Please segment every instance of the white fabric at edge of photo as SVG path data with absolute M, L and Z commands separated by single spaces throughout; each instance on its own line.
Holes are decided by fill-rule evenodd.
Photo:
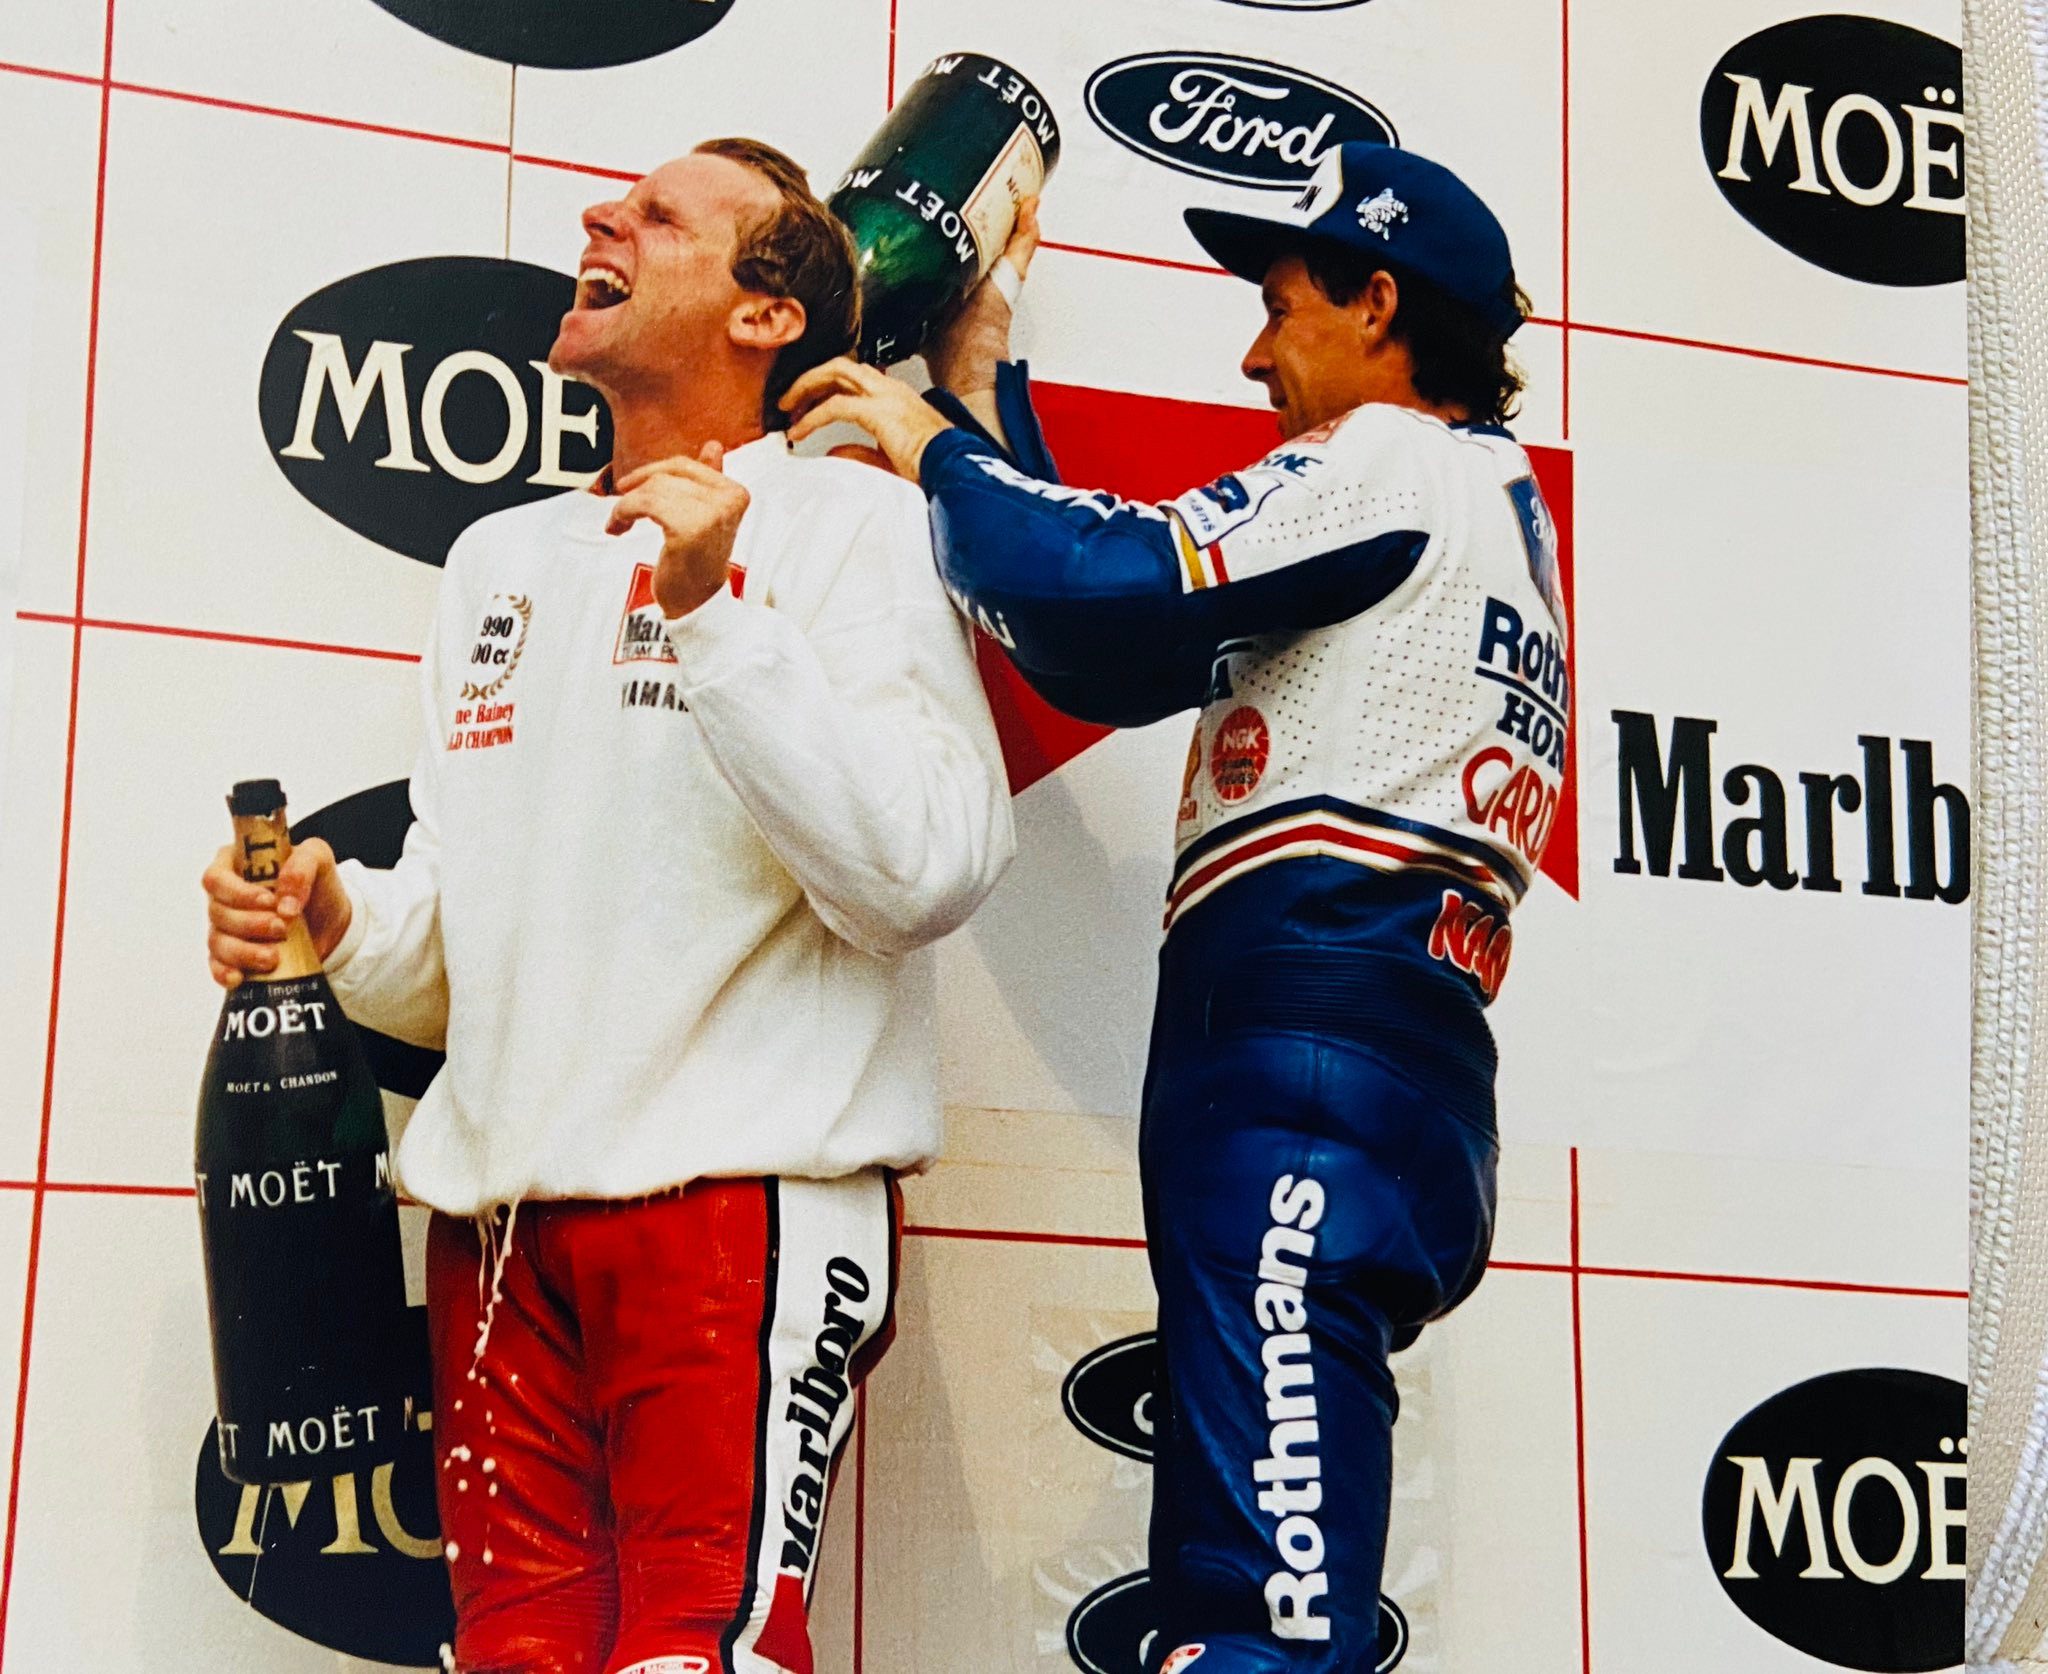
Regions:
M 1971 1583 L 1965 1628 L 1968 1667 L 1996 1674 L 2048 1669 L 2039 1657 L 2048 1628 L 2048 1430 L 2048 1082 L 2031 1053 L 2048 1001 L 2037 951 L 2048 849 L 2041 813 L 2048 772 L 2048 734 L 2040 723 L 2044 634 L 2040 570 L 2048 549 L 2048 0 L 1964 0 L 1965 101 L 1972 120 L 1969 157 L 1971 462 L 1973 517 L 1976 856 L 1971 1132 Z

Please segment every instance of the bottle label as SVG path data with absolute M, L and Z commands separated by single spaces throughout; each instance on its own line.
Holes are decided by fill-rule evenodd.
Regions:
M 346 1193 L 364 1193 L 373 1199 L 394 1197 L 395 1187 L 388 1149 L 366 1157 L 360 1154 L 292 1160 L 267 1167 L 195 1172 L 195 1190 L 200 1210 L 278 1209 L 335 1202 Z
M 1028 126 L 1020 123 L 968 198 L 961 212 L 979 253 L 977 277 L 983 277 L 999 258 L 1015 226 L 1018 203 L 1041 192 L 1045 179 L 1045 162 L 1040 143 Z
M 232 1479 L 291 1481 L 328 1471 L 351 1469 L 355 1456 L 389 1457 L 410 1419 L 410 1398 L 395 1394 L 380 1401 L 347 1401 L 313 1412 L 284 1417 L 259 1413 L 254 1419 L 219 1418 L 217 1433 L 223 1472 Z
M 196 1182 L 209 1303 L 223 1471 L 237 1481 L 293 1481 L 390 1457 L 403 1433 L 412 1367 L 403 1263 L 388 1151 L 370 1155 L 342 1153 L 201 1169 Z
M 223 1014 L 221 1041 L 226 1042 L 267 1039 L 274 1036 L 325 1032 L 334 1003 L 329 995 L 305 999 L 279 998 L 275 1004 L 253 1003 L 227 1011 Z

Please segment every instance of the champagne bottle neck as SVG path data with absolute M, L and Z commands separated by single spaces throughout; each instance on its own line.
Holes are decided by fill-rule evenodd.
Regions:
M 246 882 L 274 887 L 278 875 L 289 858 L 292 846 L 283 808 L 270 815 L 233 815 L 233 827 L 238 869 Z M 285 938 L 279 949 L 278 967 L 267 973 L 248 972 L 247 980 L 270 982 L 296 980 L 321 973 L 324 968 L 302 916 L 288 920 Z

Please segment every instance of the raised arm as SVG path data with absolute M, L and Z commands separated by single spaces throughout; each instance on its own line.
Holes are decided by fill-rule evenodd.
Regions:
M 1053 485 L 1019 471 L 964 429 L 933 438 L 919 464 L 932 506 L 937 554 L 947 586 L 1030 675 L 1095 682 L 1125 670 L 1134 697 L 1148 678 L 1160 682 L 1159 701 L 1177 708 L 1201 703 L 1208 669 L 1219 647 L 1233 639 L 1326 627 L 1361 613 L 1391 594 L 1414 573 L 1430 543 L 1430 517 L 1408 460 L 1403 416 L 1367 412 L 1350 421 L 1369 434 L 1304 439 L 1168 503 L 1150 504 Z
M 834 580 L 813 619 L 801 627 L 786 614 L 719 589 L 668 622 L 682 693 L 721 771 L 820 917 L 841 938 L 876 955 L 900 954 L 934 940 L 962 924 L 1000 878 L 1014 849 L 1006 774 L 966 633 L 936 582 L 924 510 L 915 496 L 879 475 L 854 504 L 852 527 L 820 521 L 843 546 Z

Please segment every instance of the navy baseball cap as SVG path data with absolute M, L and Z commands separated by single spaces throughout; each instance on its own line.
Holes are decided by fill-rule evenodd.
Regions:
M 1335 243 L 1415 274 L 1471 308 L 1506 338 L 1521 325 L 1511 253 L 1505 231 L 1485 203 L 1451 170 L 1412 151 L 1368 141 L 1351 141 L 1327 151 L 1309 185 L 1289 207 L 1269 216 L 1194 207 L 1184 212 L 1185 223 L 1204 250 L 1228 272 L 1260 284 L 1274 258 L 1308 240 Z

